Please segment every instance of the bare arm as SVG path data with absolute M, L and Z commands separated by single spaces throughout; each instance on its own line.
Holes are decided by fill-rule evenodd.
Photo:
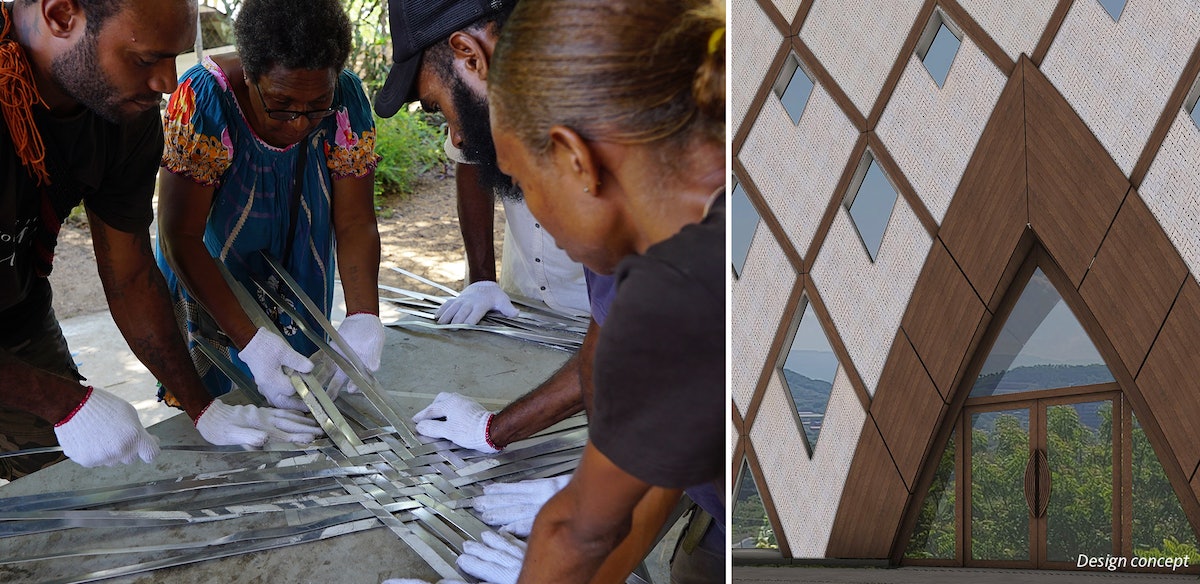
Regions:
M 0 406 L 28 412 L 52 423 L 56 423 L 66 417 L 86 396 L 87 390 L 77 382 L 34 367 L 0 349 Z
M 148 232 L 134 234 L 122 232 L 109 226 L 88 209 L 88 214 L 99 274 L 113 318 L 134 353 L 156 378 L 169 387 L 190 417 L 195 420 L 212 400 L 196 372 L 175 319 L 165 281 L 154 260 Z
M 519 583 L 588 583 L 608 556 L 632 530 L 634 511 L 650 489 L 650 485 L 623 471 L 589 442 L 571 482 L 541 509 L 534 524 Z
M 591 580 L 591 584 L 614 584 L 623 583 L 628 576 L 647 555 L 653 547 L 657 536 L 681 497 L 682 490 L 651 487 L 634 510 L 633 523 L 628 534 L 618 547 L 610 553 L 599 570 Z
M 494 237 L 494 194 L 480 185 L 477 165 L 457 163 L 455 172 L 456 179 L 457 203 L 460 227 L 464 242 L 468 269 L 468 284 L 480 281 L 493 281 L 497 279 L 495 264 Z
M 380 259 L 380 240 L 374 208 L 373 190 L 374 172 L 363 177 L 338 179 L 333 180 L 333 203 L 332 216 L 335 233 L 338 268 L 345 296 L 347 314 L 362 312 L 379 314 L 378 279 Z
M 568 359 L 558 371 L 536 388 L 508 405 L 493 417 L 490 436 L 492 443 L 502 448 L 513 442 L 524 439 L 584 409 L 584 396 L 590 395 L 591 375 L 582 376 L 584 369 L 590 372 L 600 327 L 592 320 L 581 349 L 577 354 Z
M 243 310 L 203 243 L 204 232 L 214 194 L 214 188 L 198 184 L 187 178 L 165 171 L 161 173 L 159 196 L 159 226 L 164 255 L 189 292 L 213 317 L 221 329 L 238 348 L 244 348 L 257 332 L 257 328 Z

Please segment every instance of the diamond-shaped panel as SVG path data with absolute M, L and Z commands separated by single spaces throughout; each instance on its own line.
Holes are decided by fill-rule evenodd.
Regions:
M 788 391 L 788 396 L 798 417 L 801 428 L 806 437 L 810 456 L 815 451 L 839 364 L 837 357 L 833 351 L 823 328 L 813 311 L 812 305 L 806 299 L 802 302 L 804 308 L 801 318 L 796 324 L 789 344 L 785 345 L 778 370 Z
M 1039 40 L 1045 30 L 1053 12 L 1058 3 L 1041 0 L 959 0 L 959 3 L 969 14 L 1001 47 L 1009 58 L 1016 61 L 1021 54 L 1032 55 Z
M 861 178 L 856 178 L 844 202 L 852 223 L 858 233 L 872 262 L 877 256 L 898 195 L 895 189 L 879 165 L 868 152 L 863 162 L 866 170 L 860 170 Z
M 735 497 L 732 510 L 731 535 L 731 544 L 734 549 L 778 549 L 778 542 L 768 516 L 758 484 L 759 480 L 753 474 L 747 461 L 744 458 L 735 486 Z
M 1167 135 L 1140 188 L 1134 191 L 1140 195 L 1187 265 L 1192 274 L 1200 274 L 1200 130 L 1186 112 L 1180 110 Z
M 746 194 L 740 182 L 735 181 L 732 195 L 731 222 L 731 241 L 733 269 L 736 278 L 742 273 L 752 240 L 760 222 L 760 215 Z
M 815 84 L 800 65 L 794 53 L 787 57 L 784 66 L 774 85 L 774 92 L 781 102 L 794 124 L 798 124 L 804 112 L 805 108 Z
M 1126 5 L 1126 0 L 1098 0 L 1102 7 L 1107 11 L 1114 21 L 1118 21 Z
M 929 45 L 923 48 L 918 47 L 918 54 L 922 63 L 934 80 L 938 87 L 943 87 L 962 43 L 958 36 L 943 23 L 939 25 Z

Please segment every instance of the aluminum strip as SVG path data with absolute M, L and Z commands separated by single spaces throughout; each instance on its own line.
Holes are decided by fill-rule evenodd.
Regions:
M 351 454 L 357 453 L 357 448 L 364 444 L 349 427 L 345 420 L 321 387 L 311 375 L 290 372 L 289 378 L 298 395 L 300 396 L 327 434 L 342 451 Z
M 428 302 L 439 306 L 444 303 L 446 298 L 427 294 L 415 291 L 408 290 L 380 284 L 378 288 L 392 293 L 402 294 L 414 299 Z
M 413 516 L 417 518 L 418 522 L 433 534 L 457 556 L 463 554 L 463 544 L 466 540 L 466 538 L 425 508 L 412 510 Z
M 407 276 L 420 282 L 448 293 L 451 297 L 455 297 L 459 296 L 459 292 L 447 286 L 438 283 L 398 267 L 390 266 L 390 269 L 403 275 Z
M 365 500 L 362 505 L 374 513 L 376 517 L 434 569 L 441 577 L 458 579 L 462 577 L 454 567 L 455 559 L 446 547 L 422 529 L 412 529 L 383 508 L 379 503 L 373 500 Z M 340 481 L 349 492 L 360 489 L 348 481 Z
M 569 452 L 562 455 L 548 456 L 512 463 L 470 476 L 457 478 L 450 481 L 453 486 L 459 487 L 486 480 L 494 479 L 505 476 L 565 462 L 578 462 L 579 452 Z
M 480 541 L 483 532 L 493 530 L 489 526 L 472 515 L 464 511 L 456 511 L 427 495 L 419 495 L 413 498 L 441 517 L 457 530 L 470 536 L 473 540 Z
M 262 395 L 253 379 L 245 374 L 245 372 L 238 368 L 223 354 L 209 346 L 209 341 L 201 337 L 195 345 L 206 358 L 237 386 L 243 390 L 243 394 L 257 407 L 263 407 L 267 405 L 267 401 Z

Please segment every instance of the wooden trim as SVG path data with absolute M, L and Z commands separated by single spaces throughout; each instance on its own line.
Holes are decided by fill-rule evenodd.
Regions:
M 1120 389 L 1119 385 L 1113 382 L 1098 384 L 1029 391 L 1016 393 L 968 398 L 970 407 L 979 406 L 986 406 L 1027 401 L 1033 399 L 1046 401 L 1069 397 L 1079 396 L 1084 397 L 1107 394 Z M 1074 403 L 1069 400 L 1061 403 Z
M 745 426 L 743 418 L 739 413 L 736 403 L 735 404 L 731 398 L 731 408 L 730 406 L 731 414 L 731 418 L 735 433 L 735 438 L 744 434 Z
M 787 236 L 787 230 L 774 214 L 773 210 L 759 189 L 751 176 L 739 159 L 733 158 L 733 172 L 747 196 L 754 205 L 762 223 L 766 226 L 794 269 L 800 274 L 803 261 L 798 250 L 797 251 Z
M 942 10 L 962 29 L 964 34 L 971 39 L 1007 79 L 1013 73 L 1016 64 L 1003 49 L 986 31 L 981 25 L 976 22 L 957 0 L 939 0 Z
M 899 194 L 905 199 L 931 238 L 936 238 L 939 227 L 936 221 L 919 196 L 912 185 L 892 157 L 884 144 L 874 131 L 867 132 L 868 146 L 876 162 L 878 162 L 889 178 Z
M 1052 14 L 1043 33 L 1029 58 L 1035 66 L 1040 67 L 1069 12 L 1074 0 L 1059 0 L 1059 3 Z
M 775 79 L 781 71 L 791 45 L 786 40 L 780 44 L 775 56 L 767 70 L 766 76 L 761 82 L 756 93 L 747 109 L 746 113 L 733 135 L 731 151 L 735 161 L 747 137 L 754 125 L 766 100 L 772 92 Z
M 806 278 L 802 275 L 798 275 L 797 280 L 785 304 L 783 315 L 772 338 L 773 339 L 762 368 L 758 376 L 754 391 L 743 418 L 743 426 L 747 435 L 752 427 L 762 401 L 772 373 L 778 365 L 779 357 L 799 305 L 802 298 Z
M 867 130 L 873 130 L 876 126 L 891 97 L 899 83 L 910 57 L 914 52 L 927 24 L 932 16 L 937 4 L 937 0 L 926 0 L 921 8 L 893 66 L 882 87 L 882 91 L 878 94 L 867 119 Z
M 866 119 L 858 110 L 847 94 L 840 86 L 807 45 L 800 37 L 796 36 L 791 38 L 791 46 L 807 70 L 826 91 L 843 112 L 860 132 L 865 131 L 867 124 Z
M 798 36 L 814 4 L 815 0 L 802 0 L 790 27 L 789 32 L 790 36 Z
M 766 14 L 784 38 L 791 35 L 789 33 L 790 26 L 785 17 L 779 10 L 777 6 L 770 0 L 757 0 L 757 3 L 762 11 Z
M 784 558 L 792 557 L 786 534 L 782 527 L 782 523 L 777 513 L 773 499 L 770 493 L 770 488 L 760 466 L 753 444 L 747 439 L 745 446 L 745 458 L 753 475 L 762 478 L 761 482 L 755 482 L 757 488 L 778 543 L 781 554 Z
M 1135 165 L 1129 179 L 1132 184 L 1136 187 L 1142 183 L 1168 134 L 1178 113 L 1182 108 L 1187 96 L 1200 74 L 1200 43 L 1197 43 L 1181 74 L 1180 78 L 1166 102 L 1165 107 Z
M 850 154 L 848 163 L 834 190 L 816 230 L 812 241 L 809 245 L 809 250 L 819 250 L 828 234 L 838 210 L 841 206 L 847 191 L 867 148 L 867 136 L 864 132 L 860 136 Z M 807 273 L 811 270 L 816 258 L 817 253 L 808 253 L 802 272 Z
M 736 503 L 736 489 L 742 462 L 745 457 L 746 446 L 749 442 L 749 437 L 739 432 L 733 453 L 733 457 L 731 461 L 731 474 L 732 480 L 731 487 L 732 497 L 733 501 L 729 505 L 731 512 L 733 504 Z
M 819 292 L 809 278 L 805 278 L 805 287 L 809 302 L 813 309 L 813 314 L 816 315 L 829 343 L 852 386 L 864 410 L 869 412 L 871 404 L 871 398 L 859 373 L 837 330 L 836 326 Z

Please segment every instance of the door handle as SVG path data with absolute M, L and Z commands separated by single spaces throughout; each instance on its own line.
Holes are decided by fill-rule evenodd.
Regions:
M 1048 465 L 1048 459 L 1044 449 L 1035 449 L 1030 454 L 1024 473 L 1024 493 L 1027 507 L 1032 517 L 1037 518 L 1044 516 L 1048 507 L 1049 498 L 1051 494 L 1051 477 Z

